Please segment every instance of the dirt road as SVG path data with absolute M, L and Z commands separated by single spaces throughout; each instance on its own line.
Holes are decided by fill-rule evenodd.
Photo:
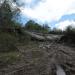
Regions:
M 0 71 L 0 75 L 55 75 L 57 72 L 56 64 L 58 64 L 63 69 L 66 74 L 67 75 L 75 75 L 75 47 L 72 47 L 74 48 L 61 44 L 60 44 L 53 42 L 37 42 L 34 44 L 31 43 L 29 46 L 28 44 L 26 48 L 26 46 L 18 46 L 19 51 L 22 55 L 22 61 L 19 62 L 21 63 L 17 63 L 13 65 L 12 65 L 7 68 Z

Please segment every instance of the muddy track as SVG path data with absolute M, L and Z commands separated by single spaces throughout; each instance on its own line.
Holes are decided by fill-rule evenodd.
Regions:
M 62 67 L 66 73 L 66 75 L 75 75 L 75 47 L 72 48 L 72 47 L 67 46 L 53 42 L 51 43 L 44 42 L 42 43 L 37 46 L 38 47 L 37 51 L 34 47 L 32 52 L 32 50 L 27 51 L 29 50 L 27 50 L 23 51 L 25 50 L 21 47 L 18 47 L 19 51 L 22 53 L 24 61 L 23 63 L 14 65 L 9 68 L 7 69 L 9 70 L 2 70 L 0 73 L 0 75 L 55 75 L 53 74 L 57 72 L 56 71 L 55 64 L 59 64 L 61 67 L 62 65 Z M 39 56 L 38 54 L 37 52 L 39 52 Z M 34 54 L 32 53 L 36 53 L 36 55 Z

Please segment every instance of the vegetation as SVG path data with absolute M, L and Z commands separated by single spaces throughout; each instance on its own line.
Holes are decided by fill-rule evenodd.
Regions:
M 70 25 L 71 26 L 69 26 L 63 31 L 63 35 L 65 35 L 60 39 L 61 43 L 62 41 L 70 44 L 74 44 L 75 42 L 75 28 Z
M 52 31 L 51 29 L 49 33 L 52 34 L 63 34 L 63 31 L 61 29 L 53 28 Z
M 12 49 L 14 49 L 15 44 L 16 40 L 15 36 L 9 34 L 10 32 L 14 33 L 14 32 L 16 25 L 14 27 L 14 23 L 17 23 L 12 20 L 12 19 L 15 14 L 12 14 L 15 12 L 12 11 L 8 0 L 6 0 L 1 4 L 0 9 L 0 51 L 4 51 L 2 52 L 7 51 L 8 51 Z M 16 11 L 16 13 L 17 13 L 17 12 Z
M 31 31 L 40 32 L 44 33 L 48 33 L 49 32 L 48 28 L 50 28 L 46 25 L 41 26 L 40 24 L 34 22 L 34 21 L 31 20 L 29 21 L 25 24 L 25 29 Z
M 17 39 L 13 36 L 7 33 L 0 33 L 0 52 L 4 52 L 15 51 L 17 49 L 15 45 L 17 41 Z
M 12 10 L 11 6 L 9 5 L 13 2 L 10 2 L 13 0 L 4 0 L 4 2 L 2 3 L 0 3 L 0 68 L 2 68 L 4 66 L 8 65 L 10 63 L 11 64 L 17 61 L 19 60 L 17 59 L 21 58 L 17 55 L 19 55 L 18 50 L 16 46 L 16 42 L 17 44 L 19 39 L 18 37 L 20 33 L 21 29 L 21 28 L 20 24 L 14 21 L 13 19 L 16 15 L 17 13 L 18 15 L 18 11 L 17 8 Z
M 4 52 L 6 53 L 0 52 L 0 69 L 3 68 L 4 68 L 9 65 L 11 65 L 16 62 L 20 61 L 21 55 L 19 52 Z
M 18 11 L 17 8 L 12 11 L 11 7 L 10 6 L 9 0 L 6 0 L 0 5 L 0 29 L 5 29 L 5 28 L 12 28 L 13 20 L 12 20 L 14 16 L 16 16 L 17 13 L 18 13 Z M 16 10 L 17 10 L 17 11 Z M 16 11 L 16 12 L 15 11 Z

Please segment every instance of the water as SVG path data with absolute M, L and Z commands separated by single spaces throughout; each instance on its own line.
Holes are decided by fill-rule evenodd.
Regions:
M 66 75 L 65 71 L 63 70 L 61 66 L 57 65 L 56 64 L 57 72 L 56 70 L 56 75 Z

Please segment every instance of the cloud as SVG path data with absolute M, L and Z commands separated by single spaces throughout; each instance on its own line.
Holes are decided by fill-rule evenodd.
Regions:
M 75 13 L 75 0 L 39 0 L 37 5 L 37 0 L 26 0 L 27 5 L 24 7 L 20 7 L 21 11 L 22 14 L 31 19 L 36 20 L 42 23 L 46 23 L 44 22 L 49 23 L 53 21 L 59 21 L 63 15 L 67 15 L 70 14 Z M 29 7 L 27 6 L 28 4 L 31 5 Z M 32 4 L 34 6 L 31 7 Z M 25 0 L 21 0 L 23 1 Z
M 30 4 L 32 1 L 33 0 L 24 0 L 25 2 Z
M 43 1 L 41 0 L 17 0 L 17 3 L 21 6 L 25 8 L 23 9 L 28 8 L 32 8 L 38 4 L 40 2 L 38 1 Z
M 73 27 L 75 27 L 75 21 L 71 21 L 67 20 L 65 21 L 63 21 L 55 25 L 57 28 L 58 26 L 58 30 L 59 29 L 65 30 L 68 25 L 69 27 L 69 25 Z

